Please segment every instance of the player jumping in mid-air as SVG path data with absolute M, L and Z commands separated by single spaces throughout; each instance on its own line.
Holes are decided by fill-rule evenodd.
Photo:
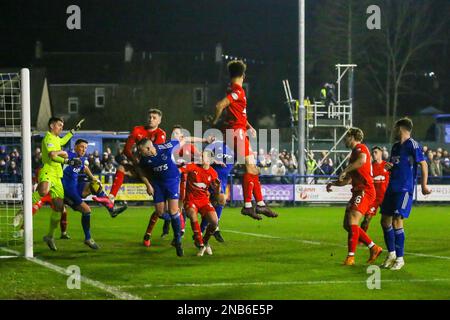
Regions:
M 373 182 L 370 152 L 366 146 L 362 144 L 363 138 L 363 132 L 358 128 L 349 128 L 345 136 L 345 146 L 353 150 L 352 151 L 348 166 L 343 171 L 336 182 L 327 184 L 327 191 L 332 192 L 331 186 L 342 186 L 352 183 L 352 197 L 347 206 L 344 218 L 343 227 L 348 233 L 348 255 L 344 262 L 344 265 L 355 265 L 355 253 L 358 242 L 360 241 L 367 245 L 370 251 L 370 256 L 367 262 L 372 264 L 382 252 L 382 248 L 374 243 L 367 234 L 359 225 L 362 216 L 367 213 L 376 196 Z
M 382 150 L 379 146 L 372 147 L 372 169 L 374 185 L 376 193 L 376 196 L 375 200 L 370 207 L 368 213 L 364 217 L 364 219 L 361 225 L 362 229 L 367 232 L 371 220 L 376 214 L 379 207 L 383 201 L 386 190 L 389 183 L 389 177 L 390 173 L 385 167 L 387 162 L 382 159 Z
M 421 167 L 421 191 L 423 195 L 432 193 L 427 184 L 428 180 L 428 167 L 423 152 L 422 148 L 416 141 L 411 138 L 411 133 L 413 126 L 413 122 L 408 118 L 402 118 L 395 123 L 394 128 L 394 134 L 397 142 L 392 146 L 390 159 L 385 168 L 391 171 L 390 180 L 380 211 L 382 215 L 381 224 L 383 228 L 386 245 L 389 253 L 381 267 L 399 270 L 404 266 L 404 247 L 405 239 L 403 219 L 408 218 L 411 210 L 412 204 L 418 165 Z
M 216 230 L 218 223 L 218 218 L 215 210 L 210 201 L 209 188 L 213 189 L 216 196 L 220 196 L 220 182 L 216 171 L 210 166 L 213 159 L 212 152 L 205 150 L 202 155 L 202 159 L 201 164 L 190 163 L 180 169 L 183 173 L 187 174 L 186 197 L 184 201 L 184 208 L 191 222 L 191 226 L 194 233 L 195 244 L 199 249 L 198 255 L 203 256 L 205 252 L 209 255 L 212 255 L 212 250 L 208 242 L 210 238 Z M 198 212 L 202 215 L 202 220 L 207 221 L 207 228 L 204 236 L 202 236 L 197 216 Z
M 141 140 L 145 138 L 150 140 L 155 144 L 161 144 L 166 142 L 166 132 L 159 127 L 162 117 L 162 110 L 154 108 L 148 110 L 148 124 L 144 126 L 138 126 L 134 127 L 127 140 L 124 148 L 123 153 L 128 159 L 129 163 L 125 165 L 120 165 L 117 170 L 110 192 L 108 196 L 113 202 L 119 190 L 123 183 L 125 175 L 127 175 L 136 178 L 140 178 L 135 169 L 135 167 L 140 163 L 138 157 L 134 155 L 132 151 L 135 144 L 136 144 Z M 100 202 L 103 199 L 99 199 Z
M 59 222 L 64 209 L 64 191 L 61 179 L 63 175 L 62 164 L 81 165 L 81 160 L 77 158 L 70 160 L 67 157 L 67 153 L 61 149 L 72 137 L 76 130 L 80 130 L 83 119 L 68 133 L 62 138 L 59 137 L 63 129 L 64 123 L 63 119 L 55 117 L 51 117 L 48 122 L 48 126 L 49 130 L 42 141 L 41 149 L 43 166 L 39 173 L 39 181 L 37 189 L 32 196 L 33 203 L 37 203 L 41 198 L 50 193 L 52 200 L 52 207 L 53 211 L 51 215 L 50 225 L 48 233 L 43 239 L 51 250 L 56 250 L 54 238 L 54 232 Z
M 224 110 L 227 110 L 226 121 L 223 132 L 225 135 L 227 145 L 234 146 L 233 150 L 236 157 L 240 158 L 244 157 L 246 173 L 243 176 L 242 184 L 244 196 L 244 207 L 241 211 L 242 215 L 247 215 L 257 220 L 262 220 L 261 214 L 271 218 L 279 216 L 269 208 L 265 203 L 263 198 L 259 176 L 259 172 L 254 155 L 251 149 L 249 138 L 246 130 L 250 130 L 252 136 L 256 136 L 256 131 L 247 120 L 247 101 L 245 92 L 242 86 L 245 78 L 246 65 L 241 60 L 236 60 L 228 63 L 227 65 L 231 83 L 231 88 L 230 93 L 216 104 L 216 111 L 212 121 L 213 126 L 217 124 Z M 256 209 L 252 204 L 252 196 L 254 195 L 256 202 Z M 232 132 L 232 136 L 226 134 Z

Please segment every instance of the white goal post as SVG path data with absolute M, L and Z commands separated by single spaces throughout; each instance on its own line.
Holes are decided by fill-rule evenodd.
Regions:
M 17 257 L 17 251 L 27 258 L 33 258 L 33 234 L 32 201 L 32 171 L 31 120 L 30 107 L 31 103 L 30 80 L 30 70 L 25 68 L 17 72 L 0 72 L 0 145 L 2 149 L 0 160 L 1 165 L 0 172 L 0 258 L 9 257 L 2 254 L 12 254 Z M 22 229 L 22 222 L 16 223 L 16 217 L 23 213 L 23 232 Z M 23 250 L 20 249 L 22 238 L 16 234 L 23 235 Z
M 31 140 L 31 112 L 30 73 L 29 69 L 24 68 L 20 71 L 21 87 L 22 132 L 22 153 L 23 199 L 24 223 L 24 254 L 27 259 L 33 257 L 33 232 L 32 201 L 32 162 L 31 155 L 32 151 Z

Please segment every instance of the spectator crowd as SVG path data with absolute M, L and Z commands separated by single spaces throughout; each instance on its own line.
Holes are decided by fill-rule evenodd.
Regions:
M 297 160 L 295 155 L 285 149 L 281 151 L 273 148 L 268 151 L 261 149 L 254 154 L 263 176 L 269 176 L 272 182 L 284 182 L 282 178 L 297 173 Z M 110 147 L 106 147 L 102 154 L 97 149 L 92 153 L 86 155 L 89 168 L 94 175 L 101 175 L 106 177 L 105 182 L 112 182 L 113 177 L 119 165 L 128 163 L 126 157 L 121 154 L 121 149 L 115 156 L 112 152 Z M 22 181 L 21 156 L 17 147 L 9 148 L 0 145 L 0 182 L 18 183 Z M 423 146 L 423 151 L 429 167 L 429 175 L 431 183 L 445 183 L 442 177 L 450 177 L 450 156 L 448 151 L 442 148 L 431 149 L 427 146 Z M 308 183 L 318 183 L 323 182 L 320 175 L 331 175 L 335 171 L 336 167 L 332 157 L 326 152 L 320 153 L 308 153 L 305 166 Z M 33 171 L 35 176 L 41 165 L 42 154 L 40 148 L 36 148 L 33 153 L 32 158 Z M 384 160 L 389 160 L 389 153 L 386 147 L 382 147 Z M 243 170 L 242 166 L 235 166 L 233 173 L 237 175 Z M 344 160 L 345 155 L 340 155 L 339 163 Z M 339 174 L 344 164 L 335 174 Z M 450 183 L 450 179 L 445 180 Z
M 21 156 L 17 148 L 11 148 L 13 149 L 8 153 L 6 146 L 0 146 L 0 182 L 13 183 L 18 183 L 22 181 L 22 173 L 21 166 L 22 162 L 21 160 Z
M 423 149 L 424 154 L 425 154 L 429 169 L 429 175 L 430 183 L 437 183 L 444 182 L 442 177 L 450 177 L 450 159 L 449 152 L 440 147 L 433 150 L 427 146 L 424 146 Z

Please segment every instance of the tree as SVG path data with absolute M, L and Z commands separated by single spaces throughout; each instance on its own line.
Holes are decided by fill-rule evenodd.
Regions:
M 448 20 L 448 11 L 442 8 L 444 15 L 434 15 L 433 2 L 427 1 L 401 0 L 383 0 L 378 2 L 381 9 L 382 23 L 380 31 L 368 31 L 365 43 L 365 56 L 368 69 L 371 75 L 371 85 L 379 94 L 385 104 L 386 116 L 386 135 L 388 136 L 392 122 L 397 116 L 400 95 L 412 91 L 405 80 L 412 75 L 411 68 L 414 61 L 418 59 L 423 51 L 441 40 L 441 33 Z M 374 1 L 365 1 L 367 4 Z

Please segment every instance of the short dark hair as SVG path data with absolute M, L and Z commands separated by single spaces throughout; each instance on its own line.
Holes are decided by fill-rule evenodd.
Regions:
M 402 127 L 408 131 L 411 132 L 413 128 L 413 123 L 411 119 L 407 117 L 405 117 L 396 121 L 395 126 L 398 127 Z
M 84 139 L 80 139 L 82 138 L 78 139 L 77 139 L 75 143 L 75 145 L 79 145 L 80 143 L 84 143 L 88 144 L 88 141 Z
M 357 141 L 363 141 L 364 137 L 364 133 L 363 132 L 360 128 L 355 127 L 348 129 L 346 136 L 354 137 L 353 138 Z
M 156 108 L 151 108 L 148 110 L 148 114 L 158 114 L 161 118 L 162 116 L 162 111 L 160 109 Z
M 172 131 L 174 131 L 176 129 L 180 129 L 181 130 L 185 128 L 181 127 L 183 126 L 179 124 L 175 124 L 174 126 L 173 124 Z
M 50 129 L 51 124 L 55 123 L 60 121 L 64 123 L 64 122 L 63 118 L 57 117 L 51 117 L 48 122 L 48 126 Z
M 382 151 L 384 150 L 379 146 L 375 146 L 373 147 L 372 147 L 371 151 L 377 150 Z
M 246 68 L 246 64 L 241 60 L 232 60 L 234 61 L 230 61 L 227 65 L 227 67 L 229 74 L 230 78 L 241 77 L 245 74 Z
M 151 140 L 147 138 L 145 138 L 141 139 L 137 144 L 138 149 L 139 148 L 144 145 L 149 141 L 151 141 Z

